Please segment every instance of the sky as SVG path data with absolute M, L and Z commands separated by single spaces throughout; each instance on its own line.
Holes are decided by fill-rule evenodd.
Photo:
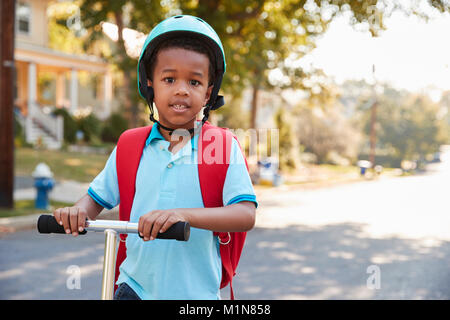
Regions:
M 373 81 L 372 65 L 375 64 L 375 80 L 383 82 L 387 82 L 395 87 L 409 90 L 414 92 L 421 91 L 427 91 L 431 95 L 442 90 L 450 90 L 450 14 L 440 15 L 427 22 L 421 20 L 414 16 L 407 17 L 400 13 L 395 13 L 386 20 L 387 29 L 377 38 L 372 38 L 369 32 L 356 31 L 343 17 L 338 18 L 333 21 L 323 36 L 316 43 L 316 49 L 302 59 L 304 65 L 312 64 L 315 68 L 320 68 L 328 75 L 333 76 L 338 83 L 348 79 L 364 79 L 369 82 Z

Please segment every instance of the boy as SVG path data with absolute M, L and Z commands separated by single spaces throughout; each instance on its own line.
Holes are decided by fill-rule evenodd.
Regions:
M 233 139 L 230 154 L 230 160 L 223 189 L 223 207 L 209 208 L 204 207 L 197 168 L 197 153 L 199 136 L 210 111 L 223 105 L 223 98 L 217 94 L 225 71 L 225 62 L 222 45 L 215 31 L 201 19 L 190 16 L 176 16 L 165 20 L 154 28 L 145 42 L 138 65 L 139 92 L 148 102 L 151 113 L 150 119 L 155 122 L 146 141 L 136 176 L 136 190 L 129 221 L 138 223 L 138 229 L 143 240 L 136 235 L 128 235 L 126 242 L 126 258 L 120 266 L 120 275 L 116 283 L 119 287 L 115 294 L 115 299 L 220 299 L 221 264 L 218 239 L 212 232 L 249 231 L 254 225 L 257 202 L 238 142 Z M 120 203 L 116 167 L 116 149 L 114 149 L 103 170 L 92 182 L 87 194 L 72 207 L 55 210 L 54 215 L 67 232 L 75 236 L 83 230 L 85 218 L 95 219 L 104 207 L 111 209 Z M 187 221 L 191 226 L 191 234 L 188 242 L 169 241 L 156 239 L 158 232 L 164 232 L 177 221 Z M 201 108 L 205 108 L 203 121 L 196 120 Z M 154 118 L 153 102 L 158 110 L 158 121 Z

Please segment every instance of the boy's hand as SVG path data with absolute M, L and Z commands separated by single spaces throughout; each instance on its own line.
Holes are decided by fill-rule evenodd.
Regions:
M 82 232 L 84 230 L 86 218 L 87 218 L 87 213 L 85 209 L 77 206 L 72 207 L 58 208 L 53 213 L 56 220 L 59 224 L 63 226 L 67 234 L 72 233 L 73 236 L 77 236 L 78 232 Z
M 187 221 L 186 213 L 185 215 L 181 209 L 170 209 L 168 210 L 155 210 L 141 216 L 139 220 L 138 227 L 138 231 L 141 237 L 143 237 L 145 241 L 153 240 L 157 238 L 158 233 L 163 233 L 175 223 L 182 221 Z

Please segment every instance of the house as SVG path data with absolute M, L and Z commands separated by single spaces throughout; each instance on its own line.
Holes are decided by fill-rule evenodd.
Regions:
M 16 6 L 15 57 L 16 75 L 15 98 L 16 112 L 25 129 L 27 143 L 35 143 L 39 139 L 49 148 L 60 148 L 63 140 L 63 118 L 51 115 L 51 111 L 55 108 L 66 108 L 72 115 L 88 109 L 101 119 L 108 117 L 111 112 L 112 94 L 113 96 L 111 71 L 107 62 L 100 58 L 95 56 L 67 54 L 50 48 L 48 44 L 48 22 L 47 9 L 51 0 L 17 0 Z M 89 79 L 87 85 L 80 82 L 80 78 Z

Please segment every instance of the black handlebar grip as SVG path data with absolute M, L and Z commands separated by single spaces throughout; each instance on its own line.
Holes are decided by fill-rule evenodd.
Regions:
M 170 227 L 164 232 L 162 233 L 158 233 L 157 238 L 160 239 L 175 239 L 179 241 L 188 241 L 190 236 L 190 224 L 187 222 L 183 222 L 181 221 L 174 224 Z M 139 237 L 144 238 L 140 236 L 139 234 Z
M 179 241 L 188 241 L 190 236 L 190 226 L 188 222 L 183 222 L 181 221 L 174 224 L 170 227 L 166 231 L 162 233 L 158 233 L 157 238 L 162 239 L 175 239 Z
M 37 228 L 39 233 L 57 233 L 66 234 L 66 233 L 63 226 L 58 224 L 54 216 L 50 215 L 41 215 L 38 219 L 37 224 Z M 86 229 L 81 232 L 77 232 L 80 234 L 85 234 L 87 233 Z

